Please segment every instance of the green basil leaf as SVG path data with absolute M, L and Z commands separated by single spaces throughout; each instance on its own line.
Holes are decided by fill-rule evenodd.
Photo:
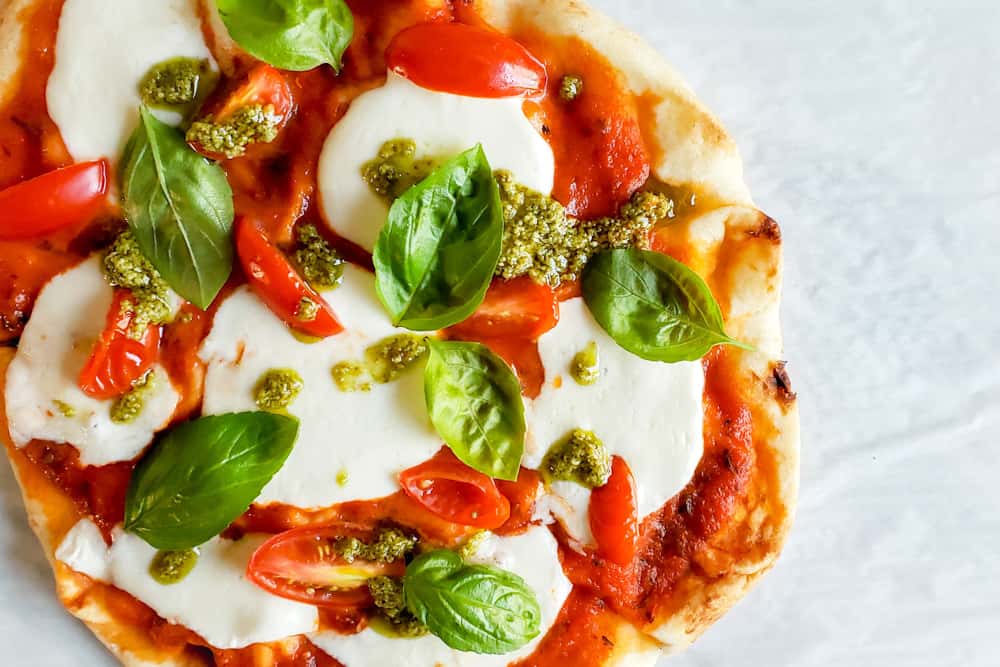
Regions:
M 425 397 L 430 418 L 437 431 L 459 459 L 471 467 L 491 477 L 512 481 L 517 479 L 525 441 L 525 418 L 520 384 L 510 367 L 487 347 L 479 343 L 437 341 L 432 339 L 429 343 L 430 354 L 425 369 Z
M 284 463 L 291 451 L 297 435 L 298 421 L 291 417 L 265 412 L 247 412 L 206 417 L 181 424 L 168 432 L 138 464 L 131 480 L 126 499 L 125 528 L 160 550 L 181 550 L 195 547 L 219 534 L 246 510 Z
M 177 293 L 204 310 L 209 306 L 230 275 L 233 263 L 231 232 L 234 218 L 233 195 L 223 170 L 216 164 L 205 159 L 187 145 L 181 132 L 157 120 L 149 110 L 142 106 L 139 125 L 126 146 L 121 162 L 121 177 L 124 214 L 142 252 Z
M 407 568 L 403 582 L 404 596 L 407 608 L 437 636 L 449 646 L 457 650 L 487 654 L 504 654 L 520 648 L 539 635 L 541 611 L 537 598 L 522 578 L 511 572 L 485 565 L 466 565 L 454 551 L 439 550 L 417 557 Z
M 411 188 L 393 203 L 374 250 L 378 296 L 396 324 L 419 332 L 441 329 L 465 320 L 482 302 L 500 257 L 503 227 L 499 190 L 482 147 L 477 145 L 436 170 L 425 180 Z
M 350 9 L 343 0 L 216 0 L 220 15 L 231 37 L 245 50 L 257 58 L 277 68 L 296 71 L 309 70 L 326 63 L 339 72 L 343 55 L 353 38 L 354 22 Z
M 682 263 L 660 253 L 635 249 L 603 251 L 587 264 L 582 276 L 582 291 L 589 310 L 605 331 L 624 349 L 644 359 L 670 363 L 700 359 L 716 344 L 730 344 L 749 349 L 746 345 L 732 339 L 725 334 L 721 310 L 707 285 L 697 274 Z

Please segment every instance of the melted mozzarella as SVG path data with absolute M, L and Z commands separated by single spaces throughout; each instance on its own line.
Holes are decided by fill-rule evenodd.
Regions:
M 174 57 L 211 58 L 203 38 L 195 0 L 66 0 L 61 14 L 56 44 L 56 61 L 46 89 L 49 114 L 58 127 L 67 148 L 76 161 L 82 161 L 106 157 L 116 161 L 137 121 L 140 101 L 138 90 L 142 78 L 153 65 Z M 179 122 L 180 115 L 156 113 L 166 122 Z
M 393 383 L 373 386 L 370 392 L 341 392 L 335 385 L 330 371 L 338 362 L 362 360 L 367 346 L 404 330 L 393 328 L 376 296 L 372 273 L 347 265 L 341 287 L 325 295 L 346 331 L 314 344 L 302 343 L 246 288 L 238 290 L 219 308 L 212 330 L 200 353 L 207 364 L 204 409 L 206 415 L 254 409 L 253 389 L 262 375 L 272 368 L 293 369 L 302 377 L 305 387 L 287 411 L 301 420 L 298 438 L 289 459 L 256 501 L 260 504 L 278 502 L 305 508 L 322 507 L 353 499 L 383 497 L 398 490 L 397 473 L 430 458 L 442 445 L 427 416 L 421 368 L 412 368 Z M 343 471 L 348 475 L 346 485 L 336 481 Z
M 89 520 L 83 520 L 74 527 L 57 550 L 57 558 L 74 570 L 113 585 L 131 594 L 169 622 L 181 625 L 198 634 L 216 648 L 240 648 L 256 643 L 280 640 L 290 636 L 315 631 L 319 616 L 315 607 L 289 601 L 267 593 L 246 579 L 244 575 L 250 557 L 267 536 L 246 536 L 238 541 L 215 538 L 198 548 L 199 556 L 196 565 L 187 577 L 175 584 L 162 585 L 152 578 L 148 570 L 157 551 L 138 537 L 116 528 L 111 548 L 107 548 L 97 527 Z M 102 552 L 104 560 L 102 565 L 99 556 Z
M 150 442 L 155 432 L 167 425 L 179 399 L 164 369 L 157 364 L 152 387 L 147 393 L 144 408 L 132 423 L 118 424 L 112 421 L 110 412 L 114 401 L 90 398 L 78 388 L 77 379 L 103 329 L 114 291 L 104 278 L 98 257 L 93 257 L 50 281 L 41 292 L 21 338 L 18 350 L 8 369 L 5 398 L 10 432 L 15 445 L 22 447 L 35 438 L 74 445 L 79 451 L 82 465 L 101 465 L 135 458 Z M 72 409 L 72 415 L 64 414 L 60 407 Z
M 554 177 L 554 159 L 551 149 L 522 112 L 522 99 L 481 99 L 429 91 L 391 72 L 384 86 L 361 95 L 352 104 L 348 112 L 334 127 L 326 141 L 319 163 L 319 181 L 322 205 L 326 219 L 335 232 L 369 251 L 373 248 L 388 211 L 384 202 L 372 193 L 361 175 L 363 165 L 373 159 L 386 141 L 402 137 L 416 141 L 418 157 L 448 158 L 481 143 L 493 168 L 510 170 L 522 184 L 544 193 L 551 193 Z
M 550 446 L 578 427 L 593 431 L 604 443 L 610 453 L 620 455 L 629 465 L 636 480 L 640 518 L 656 511 L 690 481 L 703 452 L 703 421 L 702 398 L 704 379 L 702 367 L 698 362 L 670 364 L 646 361 L 622 349 L 603 330 L 590 314 L 581 298 L 562 303 L 559 324 L 539 340 L 539 350 L 546 372 L 546 381 L 541 393 L 529 410 L 530 435 L 524 465 L 536 468 Z M 555 483 L 550 490 L 558 497 L 548 501 L 550 508 L 577 540 L 584 543 L 591 542 L 587 512 L 590 492 L 572 483 Z M 577 384 L 568 373 L 573 357 L 593 341 L 597 343 L 600 362 L 600 379 L 589 387 Z
M 326 631 L 310 636 L 311 640 L 322 650 L 344 664 L 353 666 L 406 665 L 410 667 L 501 667 L 531 654 L 554 622 L 572 587 L 562 570 L 558 555 L 558 545 L 548 529 L 536 526 L 523 535 L 512 537 L 493 537 L 484 543 L 474 561 L 494 565 L 513 572 L 522 577 L 537 597 L 541 608 L 541 631 L 538 637 L 516 652 L 498 656 L 459 652 L 450 648 L 437 638 L 430 635 L 414 639 L 388 637 L 370 629 L 348 636 Z

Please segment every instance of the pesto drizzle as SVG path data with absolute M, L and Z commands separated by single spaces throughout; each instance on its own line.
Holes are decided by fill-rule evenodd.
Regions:
M 254 397 L 256 405 L 262 410 L 273 411 L 281 411 L 287 409 L 302 390 L 304 385 L 302 378 L 296 371 L 289 369 L 271 369 L 260 378 L 254 389 Z
M 117 398 L 111 406 L 110 415 L 112 422 L 119 424 L 126 424 L 134 422 L 140 415 L 145 406 L 148 395 L 155 385 L 154 373 L 150 371 L 134 383 L 128 392 Z
M 556 481 L 570 481 L 591 489 L 602 486 L 607 483 L 611 473 L 611 459 L 603 443 L 593 432 L 580 429 L 575 429 L 565 438 L 552 446 L 543 459 L 540 470 L 547 482 Z
M 123 302 L 123 308 L 128 308 L 135 313 L 129 336 L 137 340 L 142 339 L 150 324 L 167 324 L 172 318 L 172 310 L 169 300 L 169 287 L 159 273 L 142 253 L 132 231 L 127 230 L 118 235 L 106 253 L 103 260 L 103 269 L 105 277 L 112 286 L 129 290 L 131 297 Z
M 152 560 L 149 569 L 150 576 L 161 585 L 170 585 L 178 583 L 188 576 L 198 562 L 198 552 L 192 548 L 184 550 L 164 550 L 158 551 Z

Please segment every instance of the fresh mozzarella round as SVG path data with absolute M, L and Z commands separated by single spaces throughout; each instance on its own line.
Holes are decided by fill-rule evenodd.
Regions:
M 147 390 L 144 407 L 135 420 L 125 424 L 115 423 L 111 417 L 112 400 L 100 400 L 89 397 L 78 387 L 77 379 L 106 323 L 106 315 L 113 300 L 113 290 L 103 276 L 99 258 L 95 256 L 51 280 L 41 292 L 21 338 L 17 352 L 8 369 L 5 396 L 9 427 L 13 443 L 21 448 L 36 439 L 72 444 L 79 450 L 81 465 L 100 465 L 133 459 L 150 443 L 155 432 L 166 427 L 180 398 L 164 369 L 156 364 L 152 386 Z
M 263 374 L 272 369 L 292 369 L 300 375 L 305 386 L 287 411 L 300 419 L 299 435 L 291 455 L 257 500 L 260 505 L 275 502 L 306 508 L 323 507 L 348 500 L 381 497 L 399 490 L 397 476 L 401 471 L 430 458 L 443 444 L 427 418 L 421 368 L 412 368 L 390 384 L 373 384 L 370 391 L 340 392 L 333 380 L 332 369 L 337 363 L 363 360 L 366 348 L 385 338 L 405 331 L 393 327 L 376 296 L 373 275 L 355 266 L 346 266 L 342 286 L 324 295 L 346 330 L 340 334 L 312 344 L 299 341 L 247 287 L 236 291 L 220 307 L 209 335 L 200 352 L 208 366 L 205 386 L 204 413 L 215 414 L 255 409 L 253 389 Z
M 702 399 L 705 375 L 699 362 L 668 364 L 643 360 L 618 346 L 595 321 L 580 298 L 562 303 L 558 325 L 539 339 L 539 350 L 546 373 L 546 384 L 528 412 L 530 434 L 524 465 L 537 468 L 549 447 L 577 428 L 593 431 L 603 441 L 609 453 L 621 456 L 630 466 L 636 481 L 640 518 L 656 510 L 688 484 L 703 453 Z M 589 491 L 571 483 L 556 483 L 549 489 L 560 498 L 548 501 L 548 505 L 574 538 L 585 544 L 591 542 L 588 517 Z M 601 374 L 597 382 L 588 386 L 579 385 L 570 375 L 572 360 L 593 341 L 597 343 Z
M 61 13 L 56 43 L 56 60 L 47 86 L 47 102 L 49 114 L 58 127 L 68 150 L 75 160 L 82 161 L 107 157 L 113 161 L 117 160 L 137 122 L 140 99 L 138 89 L 145 74 L 155 64 L 176 57 L 212 59 L 204 41 L 195 0 L 66 0 Z M 180 122 L 179 114 L 156 112 L 165 122 Z
M 362 177 L 363 165 L 374 158 L 385 142 L 401 137 L 416 142 L 418 156 L 448 158 L 481 143 L 493 169 L 508 169 L 522 184 L 544 193 L 551 193 L 554 177 L 554 158 L 550 147 L 522 112 L 522 99 L 479 99 L 426 90 L 396 74 L 389 73 L 385 86 L 360 95 L 328 135 L 319 163 L 319 182 L 322 208 L 328 223 L 334 232 L 369 251 L 373 249 L 388 212 L 386 204 L 372 193 Z
M 286 600 L 266 592 L 245 578 L 245 570 L 252 554 L 265 540 L 266 536 L 247 535 L 237 542 L 215 537 L 198 548 L 198 560 L 189 574 L 179 582 L 168 585 L 159 584 L 150 574 L 149 567 L 157 551 L 140 538 L 120 529 L 115 529 L 112 547 L 107 547 L 99 530 L 90 520 L 85 519 L 74 527 L 57 550 L 57 558 L 74 570 L 113 585 L 131 594 L 168 621 L 188 628 L 219 649 L 233 649 L 314 631 L 318 623 L 318 614 L 315 607 Z
M 541 609 L 541 631 L 538 637 L 517 651 L 503 655 L 483 655 L 454 651 L 432 634 L 413 639 L 388 637 L 368 628 L 359 634 L 346 636 L 325 630 L 309 637 L 322 650 L 345 665 L 406 665 L 410 667 L 502 667 L 531 654 L 554 622 L 573 586 L 563 572 L 558 555 L 558 544 L 546 527 L 534 527 L 523 535 L 511 537 L 492 536 L 481 545 L 472 562 L 493 565 L 520 575 L 536 595 Z

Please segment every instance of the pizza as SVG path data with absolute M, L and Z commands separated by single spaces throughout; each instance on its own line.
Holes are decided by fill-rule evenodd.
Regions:
M 324 666 L 649 665 L 688 646 L 774 564 L 793 519 L 798 478 L 798 415 L 782 352 L 779 311 L 782 272 L 780 228 L 752 204 L 735 144 L 674 71 L 641 40 L 574 0 L 6 0 L 0 7 L 0 363 L 4 446 L 22 489 L 27 515 L 53 567 L 59 598 L 126 665 Z

